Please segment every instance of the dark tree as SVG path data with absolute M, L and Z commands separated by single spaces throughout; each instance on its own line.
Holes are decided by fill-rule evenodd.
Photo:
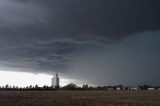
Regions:
M 79 87 L 75 84 L 73 83 L 71 83 L 67 85 L 62 88 L 62 89 L 67 90 L 75 90 Z

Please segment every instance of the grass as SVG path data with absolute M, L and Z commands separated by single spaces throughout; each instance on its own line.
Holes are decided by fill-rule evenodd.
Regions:
M 0 91 L 0 106 L 160 106 L 160 92 L 158 91 Z

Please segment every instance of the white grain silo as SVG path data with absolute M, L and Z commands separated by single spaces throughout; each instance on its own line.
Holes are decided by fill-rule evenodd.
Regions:
M 51 84 L 53 88 L 59 87 L 59 82 L 60 80 L 57 73 L 56 74 L 52 79 Z

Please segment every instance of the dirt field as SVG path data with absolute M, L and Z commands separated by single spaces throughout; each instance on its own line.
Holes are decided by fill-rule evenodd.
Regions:
M 160 106 L 160 92 L 158 91 L 0 91 L 0 106 Z

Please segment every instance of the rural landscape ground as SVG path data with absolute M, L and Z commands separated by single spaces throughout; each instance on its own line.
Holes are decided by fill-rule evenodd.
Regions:
M 160 106 L 160 92 L 158 91 L 0 91 L 0 106 Z

